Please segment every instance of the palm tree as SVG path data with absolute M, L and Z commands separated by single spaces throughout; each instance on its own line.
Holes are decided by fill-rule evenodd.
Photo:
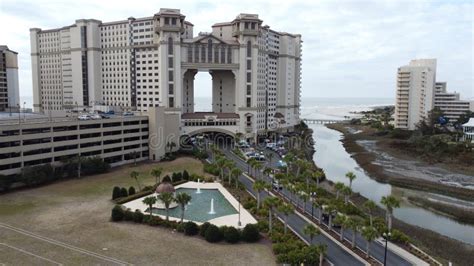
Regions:
M 269 167 L 265 167 L 267 168 L 264 168 L 263 173 L 265 176 L 269 177 L 270 175 L 273 171 L 273 169 Z
M 173 202 L 174 198 L 172 193 L 168 192 L 163 192 L 158 195 L 157 198 L 162 201 L 165 206 L 166 212 L 166 220 L 169 221 L 169 207 L 172 202 Z
M 322 266 L 323 264 L 324 258 L 327 252 L 327 246 L 323 244 L 321 244 L 316 246 L 317 248 L 318 254 L 319 252 L 319 266 Z
M 323 172 L 320 170 L 318 170 L 312 173 L 312 177 L 315 181 L 316 180 L 318 188 L 319 186 L 320 181 L 323 176 Z
M 264 203 L 264 207 L 265 205 L 268 209 L 269 217 L 269 233 L 273 232 L 272 231 L 272 220 L 274 208 L 278 207 L 279 206 L 281 201 L 280 199 L 276 197 L 271 196 L 266 198 L 265 197 Z
M 378 233 L 376 229 L 372 226 L 362 227 L 362 235 L 367 242 L 366 251 L 366 258 L 369 258 L 370 256 L 370 246 L 371 242 L 375 240 L 378 236 Z
M 141 185 L 138 178 L 139 177 L 139 173 L 137 171 L 133 171 L 130 173 L 130 177 L 136 180 L 137 184 L 139 188 L 139 191 L 143 190 L 141 189 Z
M 235 166 L 234 162 L 230 160 L 226 160 L 224 166 L 225 170 L 226 169 L 228 173 L 228 182 L 230 185 L 231 181 L 231 169 Z
M 341 190 L 344 188 L 344 184 L 341 182 L 336 182 L 336 183 L 334 187 L 336 191 L 336 199 L 339 199 L 339 195 Z
M 278 207 L 278 211 L 282 213 L 284 216 L 284 232 L 286 235 L 287 231 L 287 226 L 288 228 L 287 220 L 289 215 L 294 212 L 294 208 L 293 205 L 285 203 L 283 203 L 279 206 Z
M 269 188 L 269 186 L 265 181 L 261 180 L 256 180 L 253 184 L 253 188 L 257 193 L 257 209 L 259 209 L 261 204 L 260 195 L 261 191 L 262 191 Z
M 249 158 L 247 161 L 248 167 L 249 165 L 248 174 L 251 175 L 252 175 L 253 167 L 256 161 L 256 159 L 254 158 Z
M 350 187 L 346 186 L 345 186 L 341 189 L 341 193 L 342 192 L 344 196 L 344 200 L 345 204 L 347 204 L 349 200 L 349 196 L 351 195 L 352 191 Z
M 369 215 L 370 226 L 373 226 L 373 212 L 376 208 L 377 207 L 375 203 L 376 202 L 370 201 L 372 200 L 367 200 L 363 205 L 363 206 L 367 211 Z
M 357 177 L 354 173 L 350 171 L 351 172 L 346 173 L 346 177 L 349 179 L 350 183 L 349 187 L 352 188 L 352 184 L 353 180 L 355 180 Z
M 188 194 L 183 192 L 184 193 L 179 193 L 177 194 L 175 199 L 174 199 L 176 203 L 178 203 L 181 207 L 181 223 L 183 222 L 184 218 L 185 206 L 191 201 L 192 197 Z
M 219 178 L 222 180 L 223 180 L 224 172 L 224 167 L 227 162 L 226 158 L 222 157 L 218 157 L 216 163 L 216 164 L 220 170 Z
M 150 206 L 149 207 L 150 219 L 152 216 L 152 209 L 153 205 L 157 202 L 157 198 L 154 196 L 149 196 L 145 198 L 144 198 L 142 202 L 146 205 Z
M 310 240 L 310 245 L 312 245 L 314 236 L 318 235 L 322 232 L 320 230 L 313 225 L 311 224 L 307 224 L 303 229 L 303 233 L 309 236 Z
M 241 170 L 238 168 L 234 167 L 231 171 L 231 175 L 234 177 L 235 181 L 235 186 L 237 189 L 238 185 L 238 179 L 241 174 L 242 176 L 242 170 Z
M 348 219 L 346 215 L 344 214 L 337 214 L 334 220 L 334 224 L 335 223 L 341 226 L 340 235 L 340 241 L 343 242 L 344 238 L 344 228 L 346 227 Z
M 322 218 L 323 210 L 324 200 L 322 199 L 318 199 L 313 202 L 314 208 L 315 206 L 318 210 L 318 221 L 320 225 L 322 222 Z
M 256 162 L 254 167 L 255 171 L 255 178 L 258 179 L 260 175 L 260 170 L 263 169 L 263 164 L 259 162 Z
M 333 215 L 337 210 L 336 206 L 332 203 L 329 203 L 326 207 L 325 211 L 328 213 L 328 224 L 329 230 L 332 230 L 332 217 Z
M 388 230 L 391 231 L 392 225 L 392 217 L 394 208 L 398 208 L 400 207 L 400 203 L 398 199 L 393 196 L 389 195 L 390 196 L 383 196 L 381 200 L 381 204 L 383 204 L 386 208 L 386 218 L 388 226 Z
M 303 210 L 306 211 L 306 204 L 310 197 L 309 198 L 309 193 L 306 191 L 301 191 L 300 194 L 300 198 L 302 199 L 303 203 Z
M 153 168 L 151 171 L 151 175 L 155 177 L 155 182 L 157 186 L 159 182 L 158 182 L 162 173 L 162 168 Z
M 351 245 L 354 250 L 355 246 L 356 236 L 360 228 L 361 222 L 359 218 L 356 216 L 351 216 L 353 217 L 349 217 L 347 223 L 346 227 L 352 230 L 352 238 Z

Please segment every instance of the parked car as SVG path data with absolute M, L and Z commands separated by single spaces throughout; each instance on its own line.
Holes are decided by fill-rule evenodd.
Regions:
M 275 190 L 282 190 L 283 188 L 283 187 L 277 180 L 273 180 L 272 183 L 272 188 Z
M 90 120 L 90 117 L 88 115 L 82 114 L 84 115 L 79 115 L 78 118 L 80 120 Z
M 123 116 L 132 116 L 135 114 L 133 112 L 125 111 L 127 112 L 123 112 Z
M 101 118 L 104 119 L 108 119 L 111 117 L 105 114 L 101 114 Z
M 90 118 L 94 120 L 102 119 L 102 116 L 98 114 L 92 114 L 94 115 L 90 115 Z
M 114 115 L 116 113 L 112 110 L 108 111 L 104 114 L 110 115 Z

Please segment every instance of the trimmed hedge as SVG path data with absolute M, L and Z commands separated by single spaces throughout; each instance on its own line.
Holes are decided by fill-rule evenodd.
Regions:
M 205 232 L 205 238 L 207 242 L 213 243 L 221 241 L 223 238 L 222 234 L 218 227 L 212 224 L 211 223 Z
M 240 241 L 240 234 L 239 230 L 233 227 L 225 227 L 225 229 L 223 232 L 223 236 L 225 241 L 232 244 L 236 243 Z
M 206 223 L 203 223 L 200 227 L 199 235 L 202 237 L 206 237 L 205 236 L 207 230 L 211 224 L 208 222 L 204 222 Z
M 128 195 L 130 196 L 136 194 L 136 191 L 134 187 L 132 186 L 130 186 L 128 191 Z
M 244 228 L 242 232 L 241 238 L 243 241 L 252 243 L 253 242 L 257 242 L 260 238 L 260 236 L 259 231 L 257 226 L 252 224 L 247 224 Z
M 112 221 L 122 221 L 124 218 L 124 212 L 123 208 L 119 205 L 115 205 L 115 206 L 112 210 L 111 217 Z
M 137 193 L 133 195 L 131 195 L 127 197 L 123 197 L 116 200 L 116 203 L 119 204 L 123 204 L 130 201 L 146 196 L 147 196 L 153 193 L 152 189 L 147 191 L 142 191 Z
M 187 235 L 191 236 L 196 235 L 199 233 L 199 226 L 195 223 L 190 221 L 185 223 L 184 224 L 184 234 Z
M 116 199 L 121 197 L 121 191 L 120 187 L 115 186 L 113 189 L 112 198 L 112 200 L 116 200 Z

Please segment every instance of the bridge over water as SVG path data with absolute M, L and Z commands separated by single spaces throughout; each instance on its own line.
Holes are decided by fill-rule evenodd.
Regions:
M 326 124 L 343 123 L 347 123 L 350 121 L 348 120 L 340 120 L 322 119 L 315 119 L 303 118 L 302 120 L 307 124 Z

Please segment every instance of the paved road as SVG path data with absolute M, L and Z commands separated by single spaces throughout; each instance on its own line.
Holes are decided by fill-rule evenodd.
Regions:
M 355 265 L 360 262 L 354 258 L 343 249 L 328 238 L 321 235 L 313 242 L 320 243 L 322 242 L 328 245 L 328 257 L 330 261 L 337 265 Z M 296 215 L 287 218 L 289 225 L 309 242 L 309 238 L 302 233 L 302 228 L 306 225 L 307 221 Z M 387 265 L 412 265 L 409 261 L 389 250 L 387 252 Z M 371 256 L 383 263 L 385 249 L 379 242 L 372 242 L 370 249 Z M 247 171 L 248 167 L 246 163 L 228 150 L 223 151 L 228 158 L 232 159 L 241 170 Z M 360 234 L 356 234 L 356 246 L 365 252 L 367 242 Z M 251 188 L 253 183 L 245 177 L 240 177 L 241 180 L 249 191 L 255 194 Z M 285 197 L 293 199 L 293 201 L 299 199 L 289 191 L 283 189 L 281 192 Z M 352 231 L 346 228 L 344 231 L 345 238 L 351 241 L 352 235 Z M 279 160 L 277 154 L 269 165 L 275 167 L 276 162 Z M 306 204 L 306 213 L 311 216 L 311 204 Z M 315 221 L 319 216 L 319 211 L 315 208 L 313 211 Z M 267 192 L 262 192 L 262 198 L 269 195 Z M 264 177 L 268 183 L 272 181 L 268 177 Z M 300 210 L 302 207 L 302 201 L 299 202 Z M 351 261 L 346 261 L 346 257 L 350 257 Z M 340 260 L 342 255 L 345 259 Z M 332 229 L 338 233 L 340 231 Z
M 328 246 L 326 258 L 335 265 L 364 265 L 363 263 L 356 259 L 344 249 L 324 235 L 320 235 L 313 238 L 312 244 L 318 244 L 322 243 Z M 310 241 L 309 237 L 303 233 L 303 228 L 307 223 L 304 219 L 299 216 L 295 214 L 292 214 L 287 217 L 288 226 L 295 231 L 301 236 L 309 243 Z M 238 178 L 243 184 L 247 190 L 255 196 L 256 194 L 252 187 L 253 186 L 253 182 L 243 175 Z M 237 158 L 233 154 L 228 151 L 224 151 L 227 156 L 235 161 L 237 166 L 243 171 L 247 171 L 247 166 L 244 162 Z M 263 191 L 259 194 L 262 200 L 269 196 L 269 192 Z M 284 220 L 284 216 L 277 212 L 278 217 Z

